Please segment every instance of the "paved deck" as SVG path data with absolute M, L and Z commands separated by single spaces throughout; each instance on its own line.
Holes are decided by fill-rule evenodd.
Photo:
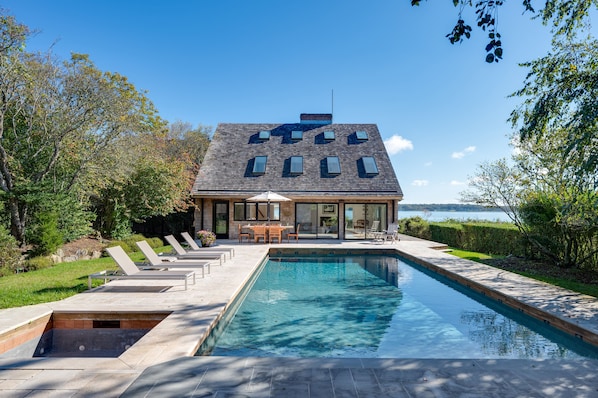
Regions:
M 363 242 L 317 241 L 283 244 L 236 244 L 231 241 L 220 244 L 235 247 L 236 255 L 222 266 L 212 266 L 212 272 L 185 291 L 182 282 L 173 282 L 173 287 L 162 293 L 148 292 L 145 287 L 165 285 L 163 281 L 114 281 L 109 284 L 58 302 L 0 311 L 0 333 L 54 311 L 69 312 L 154 312 L 173 311 L 170 315 L 118 358 L 0 358 L 0 397 L 179 397 L 183 396 L 222 397 L 562 397 L 598 397 L 598 361 L 516 360 L 326 359 L 193 357 L 200 339 L 272 247 L 294 247 L 387 249 L 391 246 Z M 495 292 L 517 300 L 530 308 L 548 312 L 552 318 L 569 322 L 576 327 L 598 334 L 598 300 L 455 257 L 434 249 L 435 243 L 404 237 L 395 247 L 408 257 L 417 258 L 458 274 L 471 283 L 489 285 Z

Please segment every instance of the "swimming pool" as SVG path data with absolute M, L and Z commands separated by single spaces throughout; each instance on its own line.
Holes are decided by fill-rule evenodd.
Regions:
M 381 358 L 486 358 L 555 359 L 598 358 L 598 349 L 537 320 L 485 297 L 429 271 L 409 261 L 393 255 L 331 255 L 327 256 L 270 257 L 244 298 L 223 321 L 221 327 L 198 351 L 198 355 L 241 356 L 336 357 Z

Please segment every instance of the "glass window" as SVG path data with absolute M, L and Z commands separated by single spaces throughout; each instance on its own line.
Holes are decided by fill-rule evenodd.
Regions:
M 368 140 L 368 135 L 366 131 L 356 131 L 356 136 L 357 140 L 361 141 L 365 141 Z
M 334 203 L 329 204 L 315 203 L 296 203 L 296 224 L 300 224 L 299 238 L 338 239 L 339 235 L 339 231 L 338 204 Z
M 362 157 L 363 166 L 366 174 L 369 175 L 375 175 L 379 173 L 377 165 L 375 159 L 372 157 Z
M 345 239 L 372 239 L 374 236 L 374 232 L 379 232 L 387 229 L 387 205 L 373 203 L 369 204 L 361 203 L 345 203 Z
M 290 173 L 293 174 L 302 174 L 303 172 L 303 157 L 301 156 L 292 156 L 290 160 Z
M 258 156 L 254 158 L 253 174 L 264 174 L 266 170 L 267 156 Z
M 335 135 L 334 131 L 324 131 L 324 139 L 330 141 L 335 139 Z
M 234 204 L 234 217 L 235 221 L 268 221 L 268 204 L 263 202 L 238 202 Z M 280 221 L 280 203 L 270 203 L 270 221 Z
M 303 131 L 295 130 L 291 132 L 291 139 L 294 140 L 302 140 L 303 136 Z
M 328 174 L 335 175 L 337 175 L 341 173 L 340 164 L 339 158 L 337 157 L 326 157 Z
M 260 140 L 269 140 L 270 136 L 270 131 L 260 131 L 258 136 Z
M 245 203 L 234 203 L 234 220 L 237 221 L 241 221 L 245 220 Z

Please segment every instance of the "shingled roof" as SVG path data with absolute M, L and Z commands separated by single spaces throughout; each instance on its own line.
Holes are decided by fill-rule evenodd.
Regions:
M 376 124 L 319 124 L 300 123 L 296 124 L 219 124 L 217 128 L 198 174 L 191 193 L 193 197 L 224 197 L 245 198 L 253 194 L 270 190 L 295 199 L 319 197 L 345 199 L 363 197 L 401 200 L 403 195 Z M 337 175 L 328 173 L 326 158 L 332 156 L 339 157 L 341 173 Z M 303 156 L 303 174 L 292 174 L 290 168 L 290 158 L 294 156 Z M 264 174 L 254 174 L 253 169 L 255 157 L 267 156 L 267 166 Z M 374 157 L 379 174 L 367 174 L 361 157 Z M 270 139 L 259 139 L 260 131 L 270 131 Z M 292 131 L 303 131 L 302 139 L 292 139 Z M 334 131 L 334 140 L 327 140 L 324 136 L 324 131 Z M 367 132 L 367 140 L 359 140 L 356 133 Z

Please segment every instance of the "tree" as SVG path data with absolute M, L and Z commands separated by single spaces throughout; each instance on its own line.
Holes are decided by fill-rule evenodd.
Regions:
M 120 74 L 99 71 L 85 55 L 73 54 L 71 60 L 63 62 L 55 61 L 50 54 L 33 54 L 18 50 L 15 44 L 0 55 L 0 188 L 2 192 L 0 197 L 10 215 L 11 232 L 20 242 L 25 243 L 25 231 L 30 208 L 40 193 L 52 194 L 75 193 L 99 181 L 95 177 L 102 174 L 103 160 L 120 138 L 158 129 L 162 125 L 150 101 Z M 25 31 L 7 26 L 0 31 Z M 9 23 L 13 20 L 4 18 L 2 22 Z
M 593 187 L 597 176 L 593 174 L 580 174 L 574 157 L 564 155 L 563 141 L 569 137 L 565 130 L 558 130 L 549 136 L 545 136 L 533 141 L 519 142 L 515 140 L 518 152 L 513 157 L 514 165 L 510 166 L 505 159 L 481 165 L 474 177 L 470 179 L 470 190 L 462 192 L 462 201 L 503 208 L 537 254 L 561 267 L 590 267 L 595 268 L 598 264 L 598 195 Z
M 512 112 L 510 119 L 514 128 L 518 130 L 520 142 L 532 141 L 544 142 L 552 136 L 559 135 L 558 141 L 563 147 L 562 156 L 567 158 L 563 165 L 577 164 L 578 168 L 567 178 L 585 178 L 596 175 L 598 170 L 598 41 L 592 40 L 575 43 L 568 41 L 554 43 L 554 52 L 537 60 L 524 64 L 530 68 L 522 89 L 513 94 L 524 99 L 523 104 Z M 591 183 L 598 188 L 595 178 Z
M 474 5 L 473 0 L 451 0 L 454 6 L 458 8 L 457 21 L 452 31 L 446 35 L 451 44 L 461 43 L 464 38 L 470 39 L 472 32 L 472 28 L 465 20 L 464 11 L 469 8 L 474 8 L 478 27 L 488 34 L 488 42 L 485 48 L 486 52 L 486 62 L 493 63 L 502 59 L 503 51 L 501 36 L 497 27 L 498 16 L 500 7 L 504 4 L 504 0 L 477 0 Z M 532 5 L 532 0 L 521 0 L 523 11 L 534 15 L 533 18 L 538 18 L 546 25 L 552 25 L 552 31 L 555 37 L 571 36 L 575 35 L 575 31 L 586 24 L 592 7 L 598 7 L 598 0 L 545 0 L 543 8 L 536 11 Z M 412 7 L 421 5 L 421 0 L 411 0 Z

